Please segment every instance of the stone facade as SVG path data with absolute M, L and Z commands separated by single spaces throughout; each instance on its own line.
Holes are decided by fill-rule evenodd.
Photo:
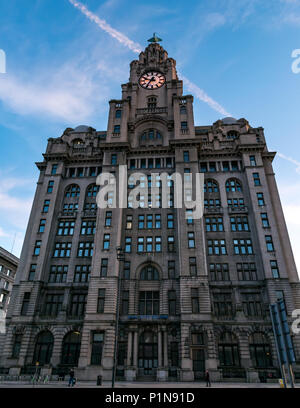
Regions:
M 194 126 L 193 95 L 183 95 L 183 83 L 177 76 L 176 63 L 158 43 L 151 43 L 130 66 L 130 81 L 122 86 L 122 99 L 110 101 L 107 131 L 97 131 L 90 127 L 67 128 L 61 137 L 49 139 L 43 162 L 37 163 L 40 174 L 8 313 L 6 342 L 2 352 L 2 366 L 13 374 L 34 372 L 37 361 L 42 373 L 60 374 L 75 366 L 77 378 L 95 380 L 100 373 L 106 381 L 112 378 L 117 315 L 119 310 L 116 378 L 131 380 L 146 379 L 190 381 L 203 379 L 204 371 L 209 370 L 212 379 L 257 381 L 278 376 L 278 368 L 268 308 L 279 297 L 284 296 L 289 316 L 300 303 L 298 277 L 272 167 L 274 153 L 267 150 L 263 128 L 252 128 L 246 119 L 225 118 L 207 126 Z M 102 172 L 114 173 L 119 183 L 119 165 L 127 166 L 128 176 L 139 171 L 149 176 L 153 173 L 205 173 L 204 217 L 191 221 L 186 219 L 186 208 L 117 208 L 97 209 L 96 200 L 97 191 L 96 176 Z M 158 89 L 144 89 L 138 83 L 140 76 L 149 70 L 165 74 L 165 84 Z M 125 250 L 125 260 L 117 260 L 116 247 Z M 294 342 L 296 357 L 300 358 L 300 342 L 295 336 Z

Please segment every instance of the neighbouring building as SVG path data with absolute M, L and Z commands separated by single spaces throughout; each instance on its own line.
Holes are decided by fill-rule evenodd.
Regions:
M 37 164 L 40 174 L 7 316 L 7 333 L 2 355 L 2 368 L 15 375 L 34 372 L 37 361 L 42 373 L 56 375 L 74 367 L 78 379 L 95 380 L 100 373 L 105 381 L 112 378 L 115 337 L 118 337 L 116 379 L 139 380 L 171 380 L 186 381 L 201 380 L 207 368 L 213 380 L 240 380 L 256 382 L 263 378 L 277 378 L 279 373 L 268 305 L 283 297 L 286 303 L 289 319 L 293 310 L 300 307 L 299 281 L 272 166 L 275 153 L 268 151 L 262 127 L 253 128 L 246 119 L 225 118 L 207 126 L 194 125 L 193 95 L 183 95 L 183 83 L 176 73 L 176 64 L 154 37 L 138 59 L 131 62 L 129 82 L 122 85 L 122 99 L 110 100 L 107 130 L 99 131 L 87 126 L 66 129 L 60 138 L 49 138 L 44 160 Z M 193 220 L 187 209 L 174 207 L 174 186 L 170 178 L 169 208 L 161 208 L 161 194 L 146 198 L 140 195 L 141 208 L 134 209 L 129 199 L 127 208 L 97 208 L 96 199 L 99 188 L 95 178 L 102 172 L 114 173 L 118 181 L 120 165 L 127 165 L 129 180 L 128 193 L 131 189 L 130 176 L 136 172 L 144 173 L 141 183 L 159 187 L 160 183 L 156 176 L 160 172 L 187 174 L 204 173 L 204 217 Z M 293 336 L 297 363 L 295 367 L 296 378 L 300 373 L 300 343 L 297 336 Z M 126 256 L 122 261 L 117 259 L 116 247 L 121 247 Z M 117 308 L 119 312 L 118 331 L 116 335 Z
M 3 347 L 4 336 L 5 330 L 5 320 L 9 303 L 16 272 L 18 266 L 19 260 L 16 256 L 4 249 L 5 248 L 0 247 L 0 363 L 1 361 L 1 351 Z

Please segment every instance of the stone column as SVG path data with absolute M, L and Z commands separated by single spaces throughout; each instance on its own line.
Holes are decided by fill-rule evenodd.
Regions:
M 132 332 L 130 332 L 132 331 L 128 332 L 128 341 L 127 358 L 127 366 L 131 366 L 132 352 Z
M 137 368 L 138 352 L 138 333 L 136 330 L 134 333 L 134 344 L 133 361 L 133 365 L 136 369 Z
M 165 368 L 168 367 L 168 343 L 167 334 L 167 330 L 165 330 L 164 333 L 164 366 Z
M 159 328 L 158 335 L 158 367 L 162 367 L 162 333 L 160 329 Z

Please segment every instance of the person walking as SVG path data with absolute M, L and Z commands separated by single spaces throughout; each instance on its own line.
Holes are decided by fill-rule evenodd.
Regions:
M 75 375 L 74 370 L 72 367 L 69 372 L 69 382 L 68 386 L 70 387 L 71 386 L 73 387 L 75 383 Z
M 205 373 L 206 387 L 211 387 L 211 385 L 210 376 L 208 371 L 207 369 Z

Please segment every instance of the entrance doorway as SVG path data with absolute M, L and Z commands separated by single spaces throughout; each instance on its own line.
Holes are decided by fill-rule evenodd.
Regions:
M 204 380 L 205 374 L 205 354 L 204 349 L 193 349 L 192 352 L 193 367 L 194 375 L 194 379 L 197 380 Z
M 158 352 L 157 335 L 152 331 L 145 331 L 140 337 L 139 343 L 138 366 L 139 370 L 139 374 L 143 376 L 156 376 L 156 370 L 158 366 Z

